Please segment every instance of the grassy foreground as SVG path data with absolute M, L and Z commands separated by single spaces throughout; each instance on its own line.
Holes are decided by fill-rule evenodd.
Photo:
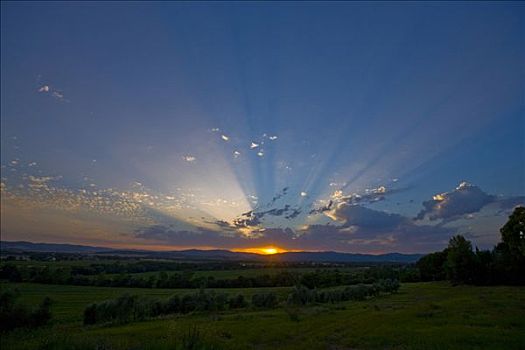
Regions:
M 216 314 L 197 314 L 173 317 L 123 325 L 84 327 L 81 323 L 83 309 L 87 303 L 114 297 L 126 292 L 124 288 L 116 288 L 14 284 L 24 296 L 24 301 L 31 304 L 47 295 L 54 299 L 54 325 L 34 331 L 19 330 L 1 337 L 1 349 L 175 349 L 192 329 L 197 329 L 201 340 L 214 348 L 223 349 L 525 349 L 525 288 L 515 287 L 491 287 L 451 286 L 446 283 L 416 283 L 403 284 L 398 294 L 361 302 L 349 302 L 332 305 L 327 304 L 290 310 L 285 308 L 261 311 L 253 310 L 229 311 Z M 183 290 L 133 289 L 129 293 L 159 296 L 188 292 Z M 237 290 L 233 293 L 243 292 L 247 295 L 255 293 L 255 289 Z

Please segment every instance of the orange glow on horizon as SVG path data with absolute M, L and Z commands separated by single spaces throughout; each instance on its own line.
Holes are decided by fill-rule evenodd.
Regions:
M 289 252 L 289 250 L 288 250 L 273 246 L 268 246 L 266 247 L 249 248 L 239 249 L 235 249 L 232 251 L 239 252 L 243 252 L 260 254 L 265 255 L 271 255 L 280 253 Z

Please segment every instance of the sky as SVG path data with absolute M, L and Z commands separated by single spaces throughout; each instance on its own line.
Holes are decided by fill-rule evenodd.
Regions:
M 515 206 L 525 203 L 525 6 L 518 2 L 348 2 L 1 2 L 1 240 L 19 240 L 158 250 L 191 248 L 254 251 L 266 246 L 282 250 L 333 251 L 367 253 L 424 253 L 443 249 L 452 235 L 462 234 L 483 250 L 499 242 L 499 230 Z

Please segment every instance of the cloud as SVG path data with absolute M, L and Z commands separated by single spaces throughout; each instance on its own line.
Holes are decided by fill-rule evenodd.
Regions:
M 422 203 L 424 209 L 419 212 L 415 219 L 421 220 L 427 218 L 432 221 L 441 219 L 447 221 L 451 221 L 460 218 L 464 215 L 474 213 L 480 210 L 486 205 L 496 201 L 496 197 L 488 194 L 483 191 L 478 187 L 463 181 L 452 191 L 435 195 L 432 199 Z
M 216 225 L 225 227 L 223 232 L 204 229 L 188 230 L 176 230 L 171 227 L 163 225 L 154 225 L 138 229 L 134 233 L 136 238 L 180 246 L 236 248 L 250 248 L 267 245 L 273 245 L 287 249 L 316 250 L 332 250 L 352 252 L 415 252 L 430 251 L 443 248 L 451 235 L 455 233 L 455 229 L 426 225 L 415 225 L 409 218 L 393 219 L 389 214 L 369 209 L 361 212 L 359 216 L 352 219 L 352 225 L 315 224 L 306 226 L 298 230 L 294 230 L 290 228 L 259 228 L 247 234 L 232 229 L 230 224 L 218 221 Z M 381 230 L 375 225 L 370 224 L 371 220 L 380 218 L 382 225 Z
M 29 176 L 29 180 L 34 183 L 45 183 L 50 181 L 55 180 L 61 179 L 60 175 L 56 177 L 48 176 L 41 177 Z
M 63 92 L 48 85 L 44 85 L 36 90 L 40 93 L 49 94 L 54 98 L 61 101 L 68 102 L 70 101 L 66 99 L 63 93 Z
M 289 189 L 288 187 L 285 187 L 274 196 L 270 202 L 262 207 L 265 208 L 271 208 L 267 210 L 255 209 L 242 214 L 237 218 L 233 222 L 236 227 L 242 228 L 259 227 L 263 223 L 262 220 L 267 215 L 274 216 L 283 217 L 287 219 L 292 219 L 296 217 L 302 213 L 301 208 L 292 208 L 290 204 L 285 204 L 284 207 L 278 208 L 272 208 L 270 207 L 276 202 L 287 194 Z
M 288 215 L 284 217 L 287 219 L 293 219 L 295 218 L 303 212 L 301 210 L 296 208 L 297 209 L 292 209 L 292 212 Z
M 362 228 L 380 230 L 396 230 L 401 224 L 405 224 L 410 220 L 398 214 L 392 214 L 367 208 L 359 205 L 352 205 L 343 203 L 330 213 L 330 217 L 337 221 L 343 222 L 345 227 L 352 226 L 358 226 Z
M 190 155 L 186 155 L 182 157 L 184 161 L 185 160 L 187 162 L 194 162 L 196 159 L 196 157 Z
M 411 219 L 401 215 L 375 210 L 358 205 L 342 204 L 331 212 L 335 219 L 343 223 L 339 225 L 309 225 L 301 230 L 302 240 L 311 243 L 328 244 L 333 247 L 347 251 L 352 251 L 381 249 L 385 251 L 396 251 L 415 252 L 430 251 L 443 248 L 451 235 L 456 234 L 457 228 L 451 228 L 438 225 L 418 225 Z
M 328 204 L 325 205 L 321 207 L 310 210 L 309 214 L 313 215 L 314 214 L 319 214 L 332 210 L 333 204 L 334 206 L 334 202 L 333 200 L 329 200 Z
M 318 208 L 315 208 L 310 211 L 310 214 L 315 214 L 326 213 L 339 205 L 345 204 L 347 205 L 368 204 L 380 201 L 385 200 L 386 196 L 395 193 L 402 191 L 404 189 L 388 189 L 384 186 L 380 186 L 376 188 L 367 189 L 362 193 L 354 193 L 346 194 L 341 190 L 335 190 L 331 195 L 327 205 L 324 205 Z
M 424 224 L 404 215 L 372 209 L 360 204 L 356 204 L 355 195 L 337 203 L 332 199 L 325 207 L 316 209 L 332 218 L 338 224 L 316 224 L 308 225 L 296 230 L 280 227 L 264 227 L 264 219 L 267 215 L 293 219 L 301 213 L 301 208 L 294 208 L 287 204 L 281 207 L 262 210 L 252 210 L 242 214 L 231 223 L 220 220 L 213 222 L 217 227 L 217 232 L 199 228 L 194 230 L 178 231 L 168 227 L 154 226 L 137 231 L 137 237 L 182 246 L 212 246 L 230 248 L 252 247 L 271 244 L 288 249 L 321 250 L 335 250 L 351 252 L 426 252 L 444 248 L 452 234 L 456 234 L 462 227 L 448 227 L 441 224 Z M 269 205 L 273 204 L 288 193 L 288 186 L 275 195 Z M 380 187 L 368 191 L 368 196 L 384 194 L 387 190 Z M 517 201 L 500 202 L 502 206 L 509 206 Z M 462 184 L 455 191 L 465 191 L 467 185 Z M 468 192 L 477 193 L 469 187 Z
M 61 92 L 57 91 L 53 91 L 52 94 L 53 97 L 59 100 L 64 100 L 64 94 Z
M 275 195 L 267 206 L 269 206 L 273 204 L 278 200 L 287 195 L 289 188 L 290 187 L 285 187 Z
M 256 142 L 251 142 L 250 149 L 253 149 L 259 147 L 259 144 L 255 143 Z
M 233 221 L 233 225 L 238 228 L 247 228 L 258 227 L 261 223 L 259 215 L 258 215 L 252 211 L 248 211 L 250 212 L 243 213 L 240 217 L 234 219 Z
M 269 139 L 272 140 L 272 141 L 277 139 L 279 137 L 275 136 L 269 136 Z
M 145 240 L 180 246 L 201 247 L 205 246 L 210 247 L 237 248 L 252 248 L 256 246 L 273 245 L 283 245 L 284 242 L 292 243 L 296 235 L 294 231 L 288 228 L 284 229 L 274 228 L 264 230 L 252 235 L 247 235 L 240 233 L 230 233 L 226 234 L 210 230 L 200 229 L 195 231 L 181 230 L 176 230 L 168 226 L 162 225 L 153 225 L 140 228 L 134 231 L 134 237 Z
M 229 137 L 223 134 L 222 136 L 221 134 L 221 139 L 225 141 L 229 141 Z
M 501 199 L 496 202 L 498 206 L 500 209 L 497 214 L 500 214 L 508 212 L 519 206 L 525 206 L 525 196 L 515 196 L 517 197 L 512 197 Z

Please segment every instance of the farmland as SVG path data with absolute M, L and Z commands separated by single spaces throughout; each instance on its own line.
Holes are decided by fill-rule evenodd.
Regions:
M 90 287 L 86 286 L 48 285 L 25 283 L 3 283 L 1 288 L 16 288 L 20 291 L 22 300 L 28 304 L 36 305 L 43 296 L 51 296 L 54 302 L 52 308 L 53 320 L 51 325 L 35 330 L 18 330 L 2 337 L 2 349 L 26 349 L 99 348 L 118 349 L 137 348 L 142 349 L 173 348 L 192 334 L 198 334 L 199 340 L 209 348 L 230 349 L 273 349 L 277 345 L 284 349 L 379 349 L 388 348 L 411 349 L 519 349 L 525 347 L 525 289 L 518 287 L 490 287 L 452 286 L 446 282 L 427 283 L 404 283 L 397 294 L 384 295 L 368 300 L 306 306 L 292 309 L 283 305 L 269 311 L 250 308 L 239 310 L 229 310 L 213 313 L 193 313 L 186 315 L 176 315 L 127 324 L 113 324 L 87 327 L 82 325 L 82 312 L 87 304 L 116 297 L 126 292 L 151 297 L 167 297 L 176 293 L 183 294 L 188 290 Z M 220 290 L 229 294 L 241 292 L 248 296 L 260 291 L 256 289 L 229 290 Z M 270 289 L 283 297 L 289 288 Z

